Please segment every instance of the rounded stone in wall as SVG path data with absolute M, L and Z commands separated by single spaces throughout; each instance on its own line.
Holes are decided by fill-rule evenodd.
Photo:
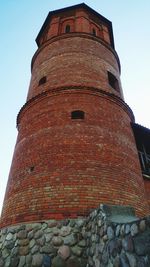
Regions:
M 53 259 L 52 266 L 53 267 L 68 267 L 66 265 L 66 261 L 58 255 Z
M 68 257 L 69 259 L 69 257 L 71 253 L 69 246 L 66 246 L 64 245 L 60 247 L 58 251 L 58 255 L 63 259 L 66 260 Z
M 62 238 L 58 236 L 54 236 L 52 240 L 53 245 L 56 246 L 61 246 L 63 242 Z
M 80 261 L 79 262 L 78 258 L 74 257 L 72 257 L 68 259 L 66 266 L 66 267 L 84 267 L 82 266 L 81 266 Z
M 3 259 L 0 259 L 0 267 L 3 267 L 4 266 L 4 262 Z
M 60 235 L 64 237 L 69 235 L 71 231 L 71 227 L 67 226 L 63 226 L 61 230 L 60 231 Z
M 43 263 L 44 267 L 51 267 L 52 262 L 51 261 L 51 257 L 47 255 L 44 255 L 43 259 Z
M 34 256 L 33 254 L 32 266 L 35 267 L 40 267 L 42 265 L 43 257 L 41 254 L 35 254 Z

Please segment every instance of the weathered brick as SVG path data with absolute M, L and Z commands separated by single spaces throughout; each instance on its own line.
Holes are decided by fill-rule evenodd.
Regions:
M 66 18 L 60 14 L 56 14 L 49 23 L 51 23 L 39 41 L 39 48 L 33 58 L 32 65 L 32 75 L 26 104 L 22 107 L 17 120 L 19 133 L 10 172 L 1 219 L 1 226 L 27 221 L 31 221 L 51 219 L 62 219 L 68 217 L 76 217 L 80 215 L 84 215 L 101 203 L 127 205 L 134 206 L 138 215 L 144 215 L 149 212 L 144 189 L 144 184 L 139 163 L 137 151 L 133 134 L 130 124 L 134 119 L 131 109 L 124 102 L 121 88 L 118 56 L 109 42 L 107 25 L 101 27 L 101 22 L 95 16 L 82 8 L 66 15 L 71 28 L 71 33 L 64 35 L 64 28 L 66 24 Z M 120 93 L 109 85 L 107 71 L 111 71 L 118 78 L 120 89 Z M 71 113 L 75 110 L 85 111 L 85 119 L 71 119 Z M 46 75 L 46 82 L 39 86 L 39 80 Z M 94 26 L 98 33 L 96 38 L 91 33 Z M 102 29 L 106 32 L 101 33 Z

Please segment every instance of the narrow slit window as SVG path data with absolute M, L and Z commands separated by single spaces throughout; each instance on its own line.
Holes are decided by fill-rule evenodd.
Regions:
M 39 86 L 45 83 L 46 83 L 46 76 L 43 76 L 39 81 Z
M 117 91 L 120 91 L 119 87 L 119 83 L 116 77 L 110 72 L 108 72 L 108 77 L 109 85 L 114 89 Z
M 69 33 L 70 31 L 70 25 L 66 25 L 65 29 L 65 33 Z
M 76 111 L 72 111 L 71 114 L 71 119 L 84 119 L 85 115 L 84 111 L 78 110 L 74 110 Z
M 92 33 L 95 37 L 96 35 L 96 31 L 93 27 L 92 32 Z

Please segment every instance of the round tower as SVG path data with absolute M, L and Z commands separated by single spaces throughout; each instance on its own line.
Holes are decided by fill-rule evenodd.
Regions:
M 74 6 L 54 11 L 49 13 L 36 39 L 38 49 L 32 59 L 32 74 L 26 103 L 21 109 L 17 118 L 18 135 L 5 196 L 1 219 L 1 226 L 24 222 L 52 219 L 74 218 L 86 214 L 101 203 L 133 206 L 139 216 L 148 213 L 148 209 L 138 156 L 132 129 L 130 124 L 135 120 L 131 110 L 124 101 L 120 79 L 120 64 L 114 45 L 112 26 L 111 22 L 84 4 Z

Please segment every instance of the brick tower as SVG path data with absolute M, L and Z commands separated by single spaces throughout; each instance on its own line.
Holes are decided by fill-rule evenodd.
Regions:
M 13 158 L 2 211 L 1 226 L 6 226 L 22 222 L 39 221 L 49 219 L 75 218 L 88 213 L 91 209 L 96 207 L 101 203 L 124 205 L 129 205 L 135 208 L 138 215 L 144 215 L 148 213 L 148 209 L 135 140 L 130 123 L 135 121 L 131 110 L 124 101 L 120 79 L 120 64 L 114 45 L 112 26 L 111 22 L 84 4 L 74 6 L 54 11 L 49 13 L 36 39 L 38 49 L 32 59 L 32 75 L 26 103 L 21 109 L 17 118 L 18 136 Z

